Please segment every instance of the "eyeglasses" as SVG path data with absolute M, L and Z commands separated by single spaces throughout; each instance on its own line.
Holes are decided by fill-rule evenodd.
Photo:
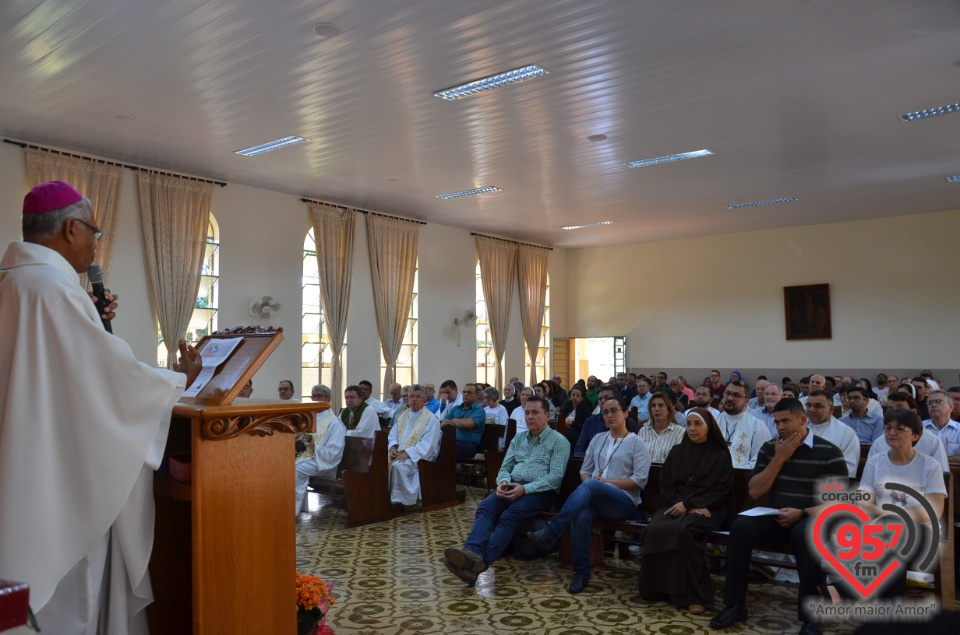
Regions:
M 99 228 L 84 221 L 78 218 L 73 218 L 76 222 L 80 223 L 90 229 L 94 232 L 94 237 L 96 242 L 99 242 L 102 237 L 103 233 Z
M 884 432 L 887 433 L 894 431 L 899 433 L 908 432 L 912 432 L 911 428 L 901 425 L 884 425 L 883 428 Z
M 726 397 L 730 397 L 736 399 L 744 399 L 746 395 L 742 394 L 738 394 L 730 391 L 726 391 L 722 394 Z
M 618 408 L 614 409 L 605 409 L 600 412 L 603 417 L 607 417 L 612 416 L 619 412 L 622 412 L 622 409 Z
M 850 396 L 846 399 L 851 402 L 857 402 L 864 401 L 864 398 L 860 396 Z
M 927 405 L 942 405 L 946 403 L 946 400 L 942 399 L 928 399 L 927 403 L 929 404 Z

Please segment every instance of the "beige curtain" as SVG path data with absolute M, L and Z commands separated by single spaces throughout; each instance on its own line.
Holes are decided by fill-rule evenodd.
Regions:
M 519 245 L 517 261 L 521 316 L 524 337 L 531 363 L 529 385 L 537 384 L 536 366 L 545 308 L 549 250 L 545 248 L 522 244 Z
M 420 223 L 368 213 L 366 221 L 377 324 L 383 357 L 386 363 L 382 387 L 384 393 L 395 380 L 396 362 L 400 352 L 407 325 L 407 319 L 411 302 L 417 262 Z
M 313 225 L 317 255 L 320 296 L 332 352 L 331 405 L 335 412 L 339 411 L 342 394 L 342 355 L 348 316 L 352 276 L 354 248 L 355 210 L 321 203 L 309 203 Z
M 104 233 L 97 247 L 96 261 L 101 267 L 107 280 L 117 224 L 120 187 L 123 167 L 96 160 L 76 157 L 49 150 L 25 147 L 28 177 L 31 188 L 41 183 L 53 180 L 61 180 L 69 183 L 82 194 L 91 200 L 97 225 Z M 81 274 L 81 284 L 86 288 L 87 284 L 86 275 Z
M 139 171 L 139 195 L 147 265 L 161 332 L 168 353 L 167 364 L 170 368 L 175 360 L 178 340 L 185 335 L 195 306 L 201 278 L 213 185 L 176 176 L 146 171 Z
M 482 287 L 490 329 L 494 355 L 496 359 L 495 386 L 503 387 L 503 372 L 502 363 L 509 327 L 514 285 L 517 268 L 517 243 L 478 235 L 476 239 L 476 251 L 481 271 Z

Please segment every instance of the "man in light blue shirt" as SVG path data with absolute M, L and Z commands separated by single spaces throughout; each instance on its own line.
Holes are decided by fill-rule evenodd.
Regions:
M 937 436 L 943 444 L 948 456 L 960 455 L 960 423 L 952 420 L 951 416 L 953 401 L 950 395 L 943 391 L 932 391 L 928 397 L 927 402 L 931 418 L 923 422 L 925 432 L 929 431 Z
M 854 387 L 847 389 L 847 399 L 851 408 L 850 414 L 839 420 L 854 429 L 861 444 L 870 444 L 883 434 L 883 413 L 868 413 L 869 395 L 866 388 Z
M 637 394 L 630 402 L 629 409 L 636 407 L 638 411 L 638 422 L 641 423 L 649 419 L 648 405 L 652 395 L 650 392 L 650 385 L 649 381 L 645 376 L 638 377 L 636 386 Z

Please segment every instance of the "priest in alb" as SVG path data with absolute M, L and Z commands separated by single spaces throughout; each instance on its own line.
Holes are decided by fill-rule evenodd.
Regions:
M 418 464 L 422 460 L 434 460 L 439 451 L 441 428 L 438 418 L 425 407 L 425 389 L 420 384 L 414 384 L 410 389 L 408 398 L 409 408 L 399 415 L 388 435 L 389 459 L 391 467 L 390 476 L 390 488 L 391 502 L 404 505 L 415 505 L 420 496 L 420 490 Z
M 295 514 L 299 514 L 305 505 L 310 476 L 335 477 L 336 470 L 341 461 L 345 445 L 346 427 L 334 414 L 330 407 L 316 414 L 316 425 L 314 433 L 305 433 L 301 439 L 304 449 L 297 453 L 295 462 L 296 478 Z M 311 389 L 311 397 L 313 401 L 329 404 L 331 400 L 331 391 L 326 385 L 318 384 Z
M 125 341 L 106 332 L 100 320 L 113 318 L 114 303 L 101 316 L 77 277 L 93 263 L 100 232 L 90 201 L 65 182 L 55 181 L 36 186 L 24 199 L 22 222 L 23 240 L 10 243 L 0 263 L 0 472 L 0 571 L 5 578 L 29 583 L 31 604 L 43 632 L 60 635 L 147 633 L 145 608 L 152 600 L 148 569 L 154 530 L 153 472 L 162 459 L 173 405 L 200 371 L 200 355 L 180 340 L 181 359 L 173 373 L 138 361 Z

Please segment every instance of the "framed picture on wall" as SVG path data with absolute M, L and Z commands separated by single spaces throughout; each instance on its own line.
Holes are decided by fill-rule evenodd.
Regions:
M 811 285 L 784 287 L 784 296 L 786 335 L 786 340 L 809 340 L 832 339 L 829 284 L 817 284 Z

